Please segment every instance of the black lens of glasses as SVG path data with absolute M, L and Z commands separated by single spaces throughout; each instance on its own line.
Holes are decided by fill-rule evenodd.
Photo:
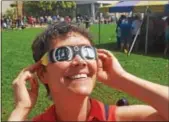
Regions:
M 69 61 L 73 59 L 74 57 L 74 56 L 78 55 L 82 58 L 86 60 L 91 60 L 96 59 L 97 56 L 95 48 L 91 46 L 63 46 L 65 47 L 60 47 L 52 50 L 50 53 L 50 59 L 52 62 L 63 61 Z
M 81 50 L 81 55 L 82 53 L 83 58 L 89 60 L 96 59 L 96 53 L 94 48 L 90 46 L 83 46 Z
M 70 60 L 71 52 L 71 50 L 67 47 L 61 47 L 56 49 L 55 54 L 56 61 L 65 61 Z

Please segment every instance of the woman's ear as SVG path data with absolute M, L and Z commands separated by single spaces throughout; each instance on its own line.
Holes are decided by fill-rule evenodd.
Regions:
M 47 78 L 46 73 L 47 75 L 46 71 L 46 67 L 42 65 L 37 71 L 37 74 L 42 83 L 47 84 Z

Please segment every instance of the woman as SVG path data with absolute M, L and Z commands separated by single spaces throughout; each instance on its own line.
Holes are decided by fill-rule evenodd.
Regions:
M 36 74 L 44 85 L 45 85 L 49 94 L 52 98 L 53 104 L 48 110 L 32 119 L 34 121 L 98 121 L 119 121 L 156 120 L 169 120 L 168 115 L 168 105 L 169 101 L 168 94 L 168 87 L 159 85 L 136 77 L 126 72 L 121 66 L 116 58 L 109 52 L 103 49 L 97 49 L 92 46 L 91 38 L 87 32 L 64 22 L 57 24 L 53 24 L 45 31 L 34 40 L 32 47 L 34 59 L 36 63 L 24 69 L 13 82 L 16 105 L 8 120 L 11 121 L 25 121 L 29 113 L 36 103 L 38 92 L 38 84 Z M 119 107 L 112 105 L 104 108 L 104 104 L 99 101 L 89 97 L 95 87 L 96 79 L 111 87 L 125 92 L 136 97 L 141 100 L 149 104 L 150 105 L 131 105 L 123 107 Z M 25 85 L 27 79 L 31 86 L 31 90 L 28 90 Z

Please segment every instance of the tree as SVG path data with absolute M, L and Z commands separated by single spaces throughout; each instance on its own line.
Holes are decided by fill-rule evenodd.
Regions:
M 72 12 L 74 11 L 76 7 L 76 3 L 71 1 L 32 1 L 34 2 L 30 1 L 24 1 L 24 10 L 27 15 L 39 16 L 43 16 L 57 14 L 62 14 L 64 15 L 68 13 L 69 12 L 70 14 L 72 10 Z
M 18 6 L 14 3 L 13 3 L 11 4 L 10 5 L 11 8 L 17 7 Z
M 6 16 L 10 16 L 12 19 L 16 19 L 18 17 L 17 8 L 17 3 L 14 3 L 10 4 L 11 9 L 8 9 L 6 12 Z
M 7 9 L 6 13 L 5 11 L 5 16 L 8 17 L 12 18 L 10 19 L 15 19 L 16 17 L 16 8 L 10 8 L 12 9 Z

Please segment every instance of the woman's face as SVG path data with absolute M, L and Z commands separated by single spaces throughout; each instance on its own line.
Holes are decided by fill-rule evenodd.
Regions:
M 86 60 L 82 59 L 79 55 L 77 55 L 70 61 L 60 61 L 62 62 L 49 63 L 46 68 L 47 71 L 46 74 L 48 81 L 47 80 L 50 89 L 51 95 L 61 95 L 59 94 L 65 95 L 69 95 L 73 93 L 75 93 L 79 95 L 86 95 L 84 96 L 90 95 L 95 85 L 96 78 L 97 66 L 96 60 Z M 53 45 L 52 48 L 53 49 L 62 46 L 70 46 L 87 45 L 91 46 L 91 44 L 89 40 L 83 36 L 77 33 L 73 32 L 71 34 L 70 32 L 68 37 L 63 39 L 59 39 L 55 40 Z

